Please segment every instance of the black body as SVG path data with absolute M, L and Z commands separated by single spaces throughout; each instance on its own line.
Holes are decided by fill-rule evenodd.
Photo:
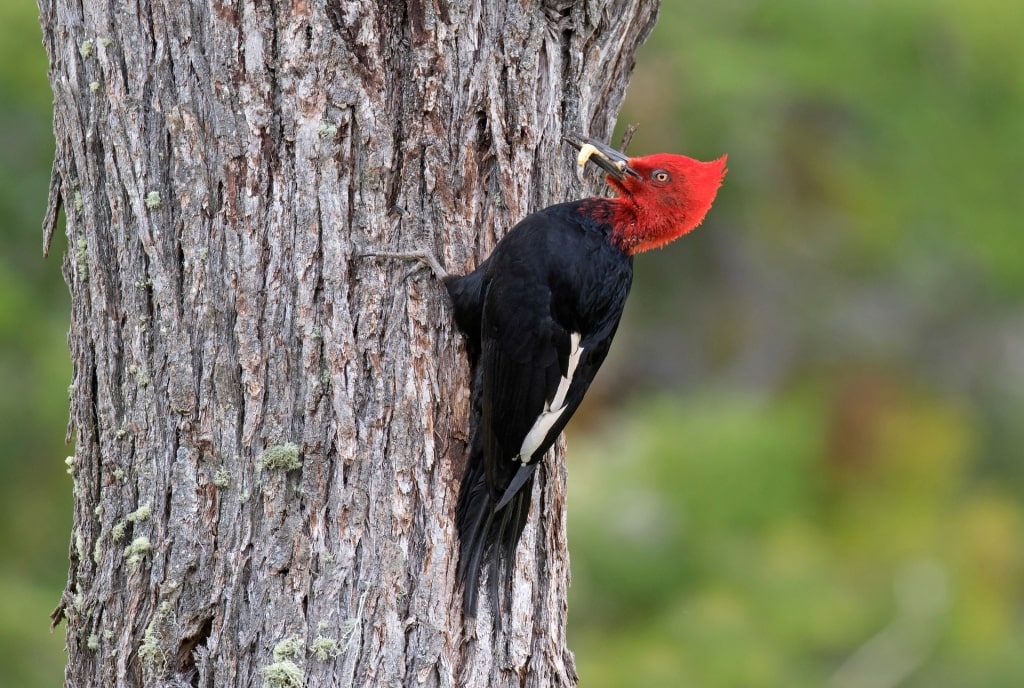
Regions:
M 500 577 L 510 586 L 515 549 L 528 517 L 534 470 L 575 411 L 608 352 L 632 282 L 632 259 L 612 242 L 612 226 L 594 219 L 592 213 L 607 201 L 591 199 L 552 206 L 525 218 L 502 239 L 488 259 L 469 275 L 448 278 L 445 283 L 453 302 L 456 322 L 465 335 L 473 369 L 470 453 L 460 488 L 456 518 L 461 544 L 459 574 L 464 586 L 464 612 L 475 617 L 480 576 L 485 557 L 494 562 L 490 576 L 492 595 L 497 613 Z M 525 463 L 517 458 L 529 431 L 555 395 L 562 378 L 569 374 L 572 333 L 579 333 L 582 351 L 564 397 L 564 408 Z

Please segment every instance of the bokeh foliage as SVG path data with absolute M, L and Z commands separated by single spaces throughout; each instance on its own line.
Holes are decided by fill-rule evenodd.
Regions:
M 665 1 L 657 27 L 641 54 L 622 120 L 640 123 L 631 151 L 680 150 L 705 159 L 729 152 L 730 175 L 704 228 L 665 250 L 638 258 L 635 291 L 611 359 L 571 430 L 569 523 L 573 570 L 570 636 L 584 686 L 996 687 L 1024 685 L 1024 422 L 1024 200 L 1018 189 L 1024 166 L 1024 4 L 999 0 Z M 62 673 L 62 635 L 45 630 L 65 577 L 70 524 L 70 479 L 64 475 L 68 306 L 59 268 L 66 242 L 58 235 L 50 259 L 40 258 L 40 232 L 52 147 L 49 88 L 33 3 L 0 3 L 0 265 L 0 600 L 0 684 L 56 685 Z
M 1018 189 L 1024 165 L 1024 5 L 1002 2 L 785 0 L 776 2 L 664 3 L 658 26 L 641 54 L 622 120 L 640 123 L 632 151 L 676 150 L 707 159 L 728 151 L 730 172 L 706 226 L 659 254 L 637 258 L 637 285 L 624 329 L 596 395 L 619 400 L 612 410 L 590 407 L 570 432 L 569 530 L 574 579 L 570 609 L 571 645 L 577 654 L 582 686 L 862 687 L 1024 686 L 1024 473 L 1021 454 L 1024 407 L 1024 198 Z
M 71 375 L 66 337 L 69 319 L 68 294 L 61 277 L 62 239 L 56 237 L 54 255 L 43 260 L 41 227 L 53 152 L 51 94 L 46 77 L 47 66 L 34 2 L 0 2 L 0 296 L 0 553 L 0 684 L 12 686 L 59 686 L 63 675 L 63 632 L 49 632 L 49 613 L 57 604 L 66 579 L 71 520 L 70 480 L 64 473 L 63 458 L 70 452 L 63 442 L 68 415 L 67 390 Z

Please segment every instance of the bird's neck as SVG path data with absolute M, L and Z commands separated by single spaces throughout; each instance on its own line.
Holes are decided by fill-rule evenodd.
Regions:
M 630 256 L 667 244 L 686 231 L 676 231 L 675 224 L 666 219 L 654 218 L 630 198 L 618 197 L 614 198 L 591 198 L 583 202 L 581 210 L 597 221 L 611 228 L 611 241 L 625 253 Z

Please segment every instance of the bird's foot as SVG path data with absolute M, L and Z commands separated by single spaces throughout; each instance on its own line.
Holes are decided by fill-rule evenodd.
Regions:
M 416 250 L 407 252 L 388 252 L 378 251 L 366 252 L 359 254 L 359 257 L 367 257 L 394 258 L 409 261 L 413 261 L 421 263 L 424 267 L 429 267 L 439 280 L 445 280 L 449 275 L 436 256 L 430 252 L 425 250 Z

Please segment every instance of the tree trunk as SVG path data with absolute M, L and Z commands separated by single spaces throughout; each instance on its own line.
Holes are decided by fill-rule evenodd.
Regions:
M 567 571 L 562 450 L 547 458 L 517 562 L 512 614 L 497 631 L 485 600 L 475 624 L 463 620 L 456 580 L 455 497 L 468 437 L 468 368 L 443 287 L 428 273 L 396 260 L 363 257 L 364 251 L 432 248 L 455 273 L 471 269 L 519 218 L 547 204 L 583 195 L 560 137 L 570 128 L 605 137 L 621 101 L 636 47 L 652 26 L 657 0 L 345 2 L 341 0 L 211 3 L 152 0 L 39 0 L 55 100 L 56 161 L 45 230 L 47 247 L 62 204 L 69 245 L 63 268 L 73 298 L 70 345 L 74 368 L 69 434 L 75 503 L 69 582 L 57 614 L 66 617 L 69 686 L 567 686 L 577 681 L 565 640 Z

